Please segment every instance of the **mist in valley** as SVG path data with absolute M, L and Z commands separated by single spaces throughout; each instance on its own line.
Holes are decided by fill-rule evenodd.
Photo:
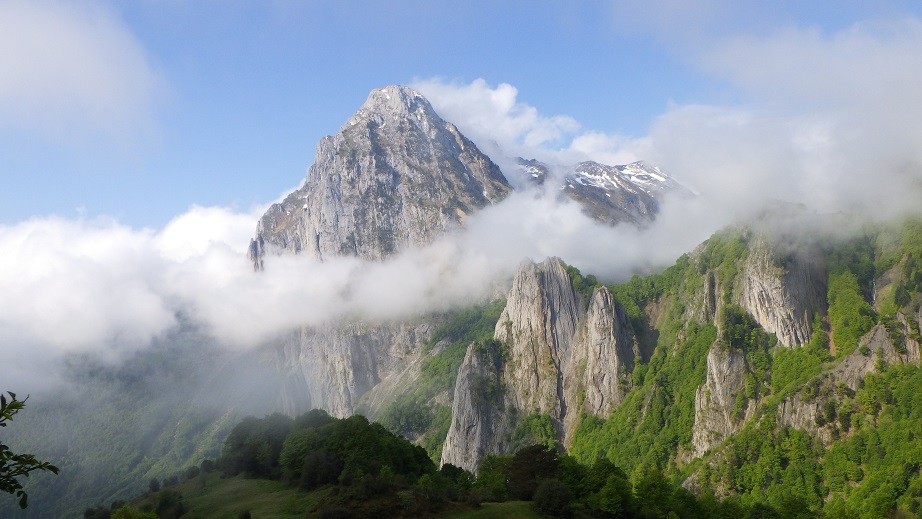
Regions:
M 514 86 L 430 78 L 413 82 L 439 113 L 488 153 L 515 185 L 514 157 L 536 158 L 557 166 L 555 172 L 584 159 L 612 164 L 644 159 L 695 191 L 697 196 L 666 198 L 655 221 L 647 227 L 599 225 L 553 191 L 519 190 L 500 203 L 470 215 L 462 227 L 421 248 L 410 248 L 381 263 L 343 257 L 317 262 L 295 255 L 265 257 L 265 270 L 255 273 L 245 251 L 267 204 L 248 209 L 192 206 L 161 229 L 132 228 L 113 218 L 41 216 L 0 228 L 0 341 L 7 353 L 0 372 L 7 389 L 31 395 L 26 409 L 11 429 L 10 445 L 56 461 L 63 470 L 51 489 L 69 487 L 75 501 L 106 485 L 106 473 L 128 473 L 137 483 L 131 488 L 108 488 L 104 498 L 131 492 L 189 460 L 216 455 L 216 442 L 242 415 L 305 411 L 312 403 L 294 396 L 304 389 L 283 374 L 277 347 L 300 328 L 340 321 L 378 322 L 451 311 L 502 296 L 520 260 L 556 256 L 610 284 L 663 268 L 726 225 L 757 222 L 792 233 L 826 234 L 831 239 L 844 238 L 867 222 L 887 223 L 918 215 L 922 181 L 922 91 L 913 87 L 922 79 L 922 22 L 863 23 L 832 34 L 790 28 L 758 38 L 708 41 L 691 61 L 744 93 L 742 102 L 722 106 L 680 105 L 667 107 L 643 136 L 611 135 L 585 129 L 569 115 L 546 115 L 521 100 Z M 79 452 L 104 452 L 109 443 L 122 449 L 105 458 L 80 457 Z M 35 488 L 35 503 L 54 494 Z

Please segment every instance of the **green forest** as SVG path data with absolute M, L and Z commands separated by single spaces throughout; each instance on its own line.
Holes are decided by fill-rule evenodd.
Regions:
M 822 266 L 822 308 L 811 315 L 809 340 L 792 348 L 784 345 L 738 302 L 750 255 L 764 254 L 764 236 L 746 228 L 727 228 L 662 271 L 606 286 L 624 310 L 646 356 L 636 358 L 624 398 L 609 416 L 582 415 L 568 444 L 563 445 L 551 416 L 535 413 L 518 413 L 509 452 L 484 458 L 475 474 L 438 462 L 451 419 L 451 398 L 458 370 L 470 345 L 504 356 L 506 345 L 494 340 L 493 331 L 506 302 L 501 299 L 441 315 L 412 383 L 399 387 L 371 421 L 360 415 L 339 419 L 316 409 L 296 417 L 275 413 L 258 417 L 227 414 L 197 415 L 168 409 L 166 402 L 135 405 L 149 389 L 145 363 L 94 378 L 101 394 L 117 394 L 119 399 L 94 422 L 75 421 L 73 431 L 108 438 L 112 448 L 100 453 L 86 448 L 78 455 L 97 460 L 89 472 L 68 474 L 69 458 L 63 461 L 57 487 L 83 495 L 81 511 L 84 518 L 135 517 L 399 517 L 422 516 L 493 517 L 777 517 L 860 518 L 922 517 L 922 371 L 919 366 L 919 319 L 922 300 L 922 223 L 909 222 L 897 227 L 866 226 L 847 239 L 825 238 L 784 243 L 771 254 L 776 275 L 785 275 L 801 253 Z M 709 352 L 720 350 L 742 358 L 746 373 L 728 415 L 736 429 L 701 455 L 695 452 L 696 401 L 707 378 Z M 86 502 L 94 487 L 107 478 L 106 463 L 132 474 L 110 501 Z M 568 265 L 572 288 L 585 305 L 602 282 Z M 125 419 L 152 424 L 149 437 L 138 440 L 119 439 Z M 195 372 L 180 359 L 163 355 L 155 360 L 176 377 Z M 796 403 L 811 411 L 809 422 L 787 423 L 783 411 Z M 25 416 L 15 427 L 34 428 L 41 440 L 45 422 Z M 30 494 L 30 508 L 50 499 L 51 490 Z M 856 366 L 871 366 L 852 383 L 843 375 Z M 707 312 L 704 295 L 710 291 L 715 302 Z M 160 455 L 138 455 L 153 445 Z M 129 390 L 102 393 L 104 386 Z M 75 477 L 81 485 L 64 485 Z
M 610 517 L 689 518 L 784 517 L 768 507 L 745 507 L 736 499 L 719 500 L 712 494 L 698 496 L 669 481 L 658 469 L 639 470 L 629 475 L 604 457 L 588 465 L 545 445 L 532 445 L 505 456 L 487 456 L 476 476 L 449 463 L 438 469 L 421 447 L 412 444 L 359 415 L 338 420 L 317 409 L 294 418 L 275 413 L 260 419 L 249 416 L 235 426 L 223 446 L 221 456 L 163 481 L 152 480 L 148 492 L 129 503 L 121 502 L 89 508 L 83 512 L 86 519 L 153 517 L 164 519 L 183 517 L 285 517 L 418 517 L 423 516 L 478 517 L 478 513 L 501 515 L 513 510 L 528 517 Z M 234 504 L 236 511 L 217 503 L 231 484 L 245 497 Z

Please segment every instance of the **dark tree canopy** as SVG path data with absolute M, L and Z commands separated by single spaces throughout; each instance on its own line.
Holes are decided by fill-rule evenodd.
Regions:
M 0 491 L 15 495 L 19 500 L 20 508 L 26 508 L 28 503 L 26 494 L 21 483 L 17 478 L 21 476 L 28 477 L 29 473 L 35 471 L 47 471 L 57 474 L 60 470 L 49 462 L 37 460 L 33 454 L 17 454 L 11 451 L 8 446 L 0 442 Z M 15 393 L 8 392 L 9 399 L 0 393 L 0 427 L 6 427 L 16 413 L 24 408 L 26 399 L 18 400 Z

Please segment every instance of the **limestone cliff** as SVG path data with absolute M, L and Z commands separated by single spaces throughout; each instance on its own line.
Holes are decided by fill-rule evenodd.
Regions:
M 507 299 L 507 304 L 498 321 L 494 337 L 506 344 L 509 352 L 504 372 L 511 400 L 517 409 L 547 414 L 558 421 L 565 413 L 562 375 L 565 365 L 569 360 L 570 348 L 580 316 L 579 300 L 571 285 L 570 278 L 559 259 L 551 258 L 539 264 L 527 262 L 520 266 Z
M 278 346 L 282 375 L 307 392 L 298 395 L 291 411 L 298 412 L 314 407 L 324 409 L 334 416 L 343 417 L 353 414 L 360 398 L 378 384 L 400 374 L 419 357 L 431 335 L 433 324 L 424 318 L 409 322 L 375 323 L 350 322 L 330 324 L 319 327 L 305 327 L 292 334 Z
M 707 357 L 707 374 L 705 384 L 697 389 L 695 397 L 695 419 L 692 438 L 695 456 L 701 456 L 714 446 L 739 430 L 745 419 L 745 409 L 738 407 L 737 395 L 743 392 L 746 372 L 745 357 L 744 352 L 728 347 L 720 342 L 711 347 Z
M 623 399 L 630 387 L 630 374 L 634 368 L 635 358 L 640 357 L 639 345 L 626 313 L 607 288 L 603 286 L 594 291 L 585 319 L 580 327 L 571 356 L 564 373 L 564 396 L 569 405 L 564 416 L 565 444 L 569 444 L 581 412 L 603 418 L 607 417 Z
M 474 471 L 485 453 L 502 453 L 503 440 L 514 432 L 516 416 L 548 415 L 556 429 L 558 442 L 568 443 L 581 412 L 604 417 L 619 404 L 628 388 L 635 356 L 639 355 L 639 348 L 625 311 L 605 287 L 596 287 L 586 309 L 572 285 L 569 274 L 558 258 L 550 258 L 539 264 L 525 262 L 518 269 L 494 334 L 495 344 L 501 344 L 504 355 L 499 358 L 495 379 L 502 389 L 502 408 L 506 410 L 505 421 L 497 420 L 495 408 L 471 405 L 477 398 L 478 387 L 471 385 L 471 376 L 458 374 L 449 437 L 443 448 L 443 462 L 462 463 Z M 475 364 L 470 349 L 462 373 L 473 372 Z M 483 434 L 483 424 L 490 424 L 491 438 Z
M 826 277 L 824 267 L 809 251 L 782 252 L 779 246 L 763 236 L 752 240 L 742 274 L 742 286 L 738 303 L 749 312 L 766 331 L 776 334 L 781 344 L 792 347 L 809 343 L 814 313 L 825 314 Z
M 407 87 L 390 86 L 372 92 L 361 109 L 347 121 L 338 134 L 322 139 L 303 185 L 277 204 L 273 204 L 259 222 L 248 253 L 258 269 L 265 253 L 291 252 L 319 259 L 331 256 L 344 255 L 380 260 L 411 245 L 427 244 L 447 230 L 460 226 L 469 213 L 503 199 L 512 190 L 499 168 L 454 126 L 439 117 L 425 98 Z
M 468 348 L 463 362 L 458 373 L 454 394 L 451 424 L 442 451 L 441 464 L 449 463 L 475 473 L 482 458 L 488 454 L 506 452 L 506 439 L 512 427 L 510 414 L 506 412 L 506 394 L 503 383 L 503 362 L 502 353 L 496 349 L 494 344 L 471 344 Z
M 877 370 L 879 363 L 892 364 L 910 364 L 918 366 L 920 362 L 918 341 L 912 336 L 909 320 L 901 311 L 896 317 L 897 335 L 893 337 L 884 325 L 879 324 L 861 339 L 860 347 L 845 358 L 832 369 L 821 374 L 803 389 L 796 392 L 784 400 L 777 410 L 777 417 L 781 424 L 807 431 L 828 445 L 834 440 L 833 430 L 839 425 L 835 419 L 843 393 L 852 393 L 860 388 L 865 376 Z M 915 321 L 919 323 L 919 316 L 914 316 Z

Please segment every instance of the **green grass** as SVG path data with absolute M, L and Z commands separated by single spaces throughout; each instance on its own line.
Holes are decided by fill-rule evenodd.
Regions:
M 189 511 L 182 517 L 191 519 L 226 518 L 236 518 L 241 511 L 249 510 L 253 517 L 271 517 L 281 519 L 303 519 L 309 511 L 315 510 L 330 489 L 321 489 L 310 493 L 300 492 L 296 488 L 277 481 L 258 479 L 249 479 L 241 477 L 223 478 L 217 471 L 187 480 L 175 487 L 182 494 L 182 501 Z M 140 506 L 147 502 L 153 504 L 150 497 L 145 497 L 134 505 Z
M 531 502 L 525 501 L 510 501 L 499 503 L 483 503 L 480 508 L 474 510 L 470 510 L 454 514 L 448 514 L 443 517 L 453 519 L 525 519 L 538 518 L 543 517 L 535 511 Z

